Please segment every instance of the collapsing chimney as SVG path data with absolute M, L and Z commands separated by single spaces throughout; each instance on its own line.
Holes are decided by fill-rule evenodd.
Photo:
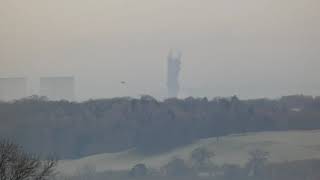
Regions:
M 168 61 L 167 78 L 168 98 L 174 98 L 178 97 L 180 87 L 179 86 L 179 78 L 180 66 L 181 62 L 180 60 L 182 55 L 180 51 L 175 51 L 171 50 L 169 53 L 168 57 Z

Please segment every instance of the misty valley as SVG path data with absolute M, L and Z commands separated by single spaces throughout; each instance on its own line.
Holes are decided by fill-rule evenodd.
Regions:
M 0 180 L 320 180 L 320 44 L 320 0 L 0 0 Z
M 318 140 L 320 136 L 320 98 L 300 95 L 284 96 L 278 99 L 261 99 L 241 100 L 235 96 L 227 98 L 189 98 L 183 99 L 171 98 L 161 101 L 149 96 L 145 95 L 140 98 L 131 98 L 127 97 L 119 98 L 91 100 L 82 102 L 56 101 L 51 101 L 43 97 L 34 96 L 14 101 L 0 103 L 0 138 L 9 140 L 22 146 L 25 152 L 40 155 L 52 155 L 58 160 L 55 170 L 57 174 L 55 178 L 64 179 L 224 179 L 228 180 L 237 179 L 302 179 L 306 177 L 310 179 L 318 179 L 320 170 L 320 144 Z

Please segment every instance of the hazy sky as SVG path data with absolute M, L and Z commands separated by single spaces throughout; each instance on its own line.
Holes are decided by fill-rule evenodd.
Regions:
M 44 76 L 75 75 L 77 83 L 76 92 L 79 99 L 147 94 L 159 97 L 166 97 L 166 58 L 170 48 L 178 48 L 183 52 L 181 76 L 181 96 L 228 96 L 236 94 L 242 98 L 265 97 L 277 97 L 281 95 L 301 93 L 320 96 L 320 0 L 314 0 L 0 0 L 0 77 L 25 76 L 32 79 L 33 91 L 37 91 L 37 78 Z M 120 81 L 127 81 L 125 86 Z

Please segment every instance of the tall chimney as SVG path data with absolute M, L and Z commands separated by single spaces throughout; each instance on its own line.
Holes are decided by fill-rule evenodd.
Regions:
M 176 50 L 176 51 L 171 50 L 169 53 L 167 60 L 168 59 L 167 75 L 167 79 L 168 97 L 170 98 L 174 98 L 178 97 L 180 87 L 179 86 L 179 76 L 181 61 L 180 62 L 181 56 L 181 52 Z

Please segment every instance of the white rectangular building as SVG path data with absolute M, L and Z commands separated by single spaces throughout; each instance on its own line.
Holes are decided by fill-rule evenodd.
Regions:
M 3 101 L 10 101 L 19 99 L 23 98 L 27 96 L 27 79 L 23 77 L 18 77 L 14 78 L 0 78 L 0 100 Z

